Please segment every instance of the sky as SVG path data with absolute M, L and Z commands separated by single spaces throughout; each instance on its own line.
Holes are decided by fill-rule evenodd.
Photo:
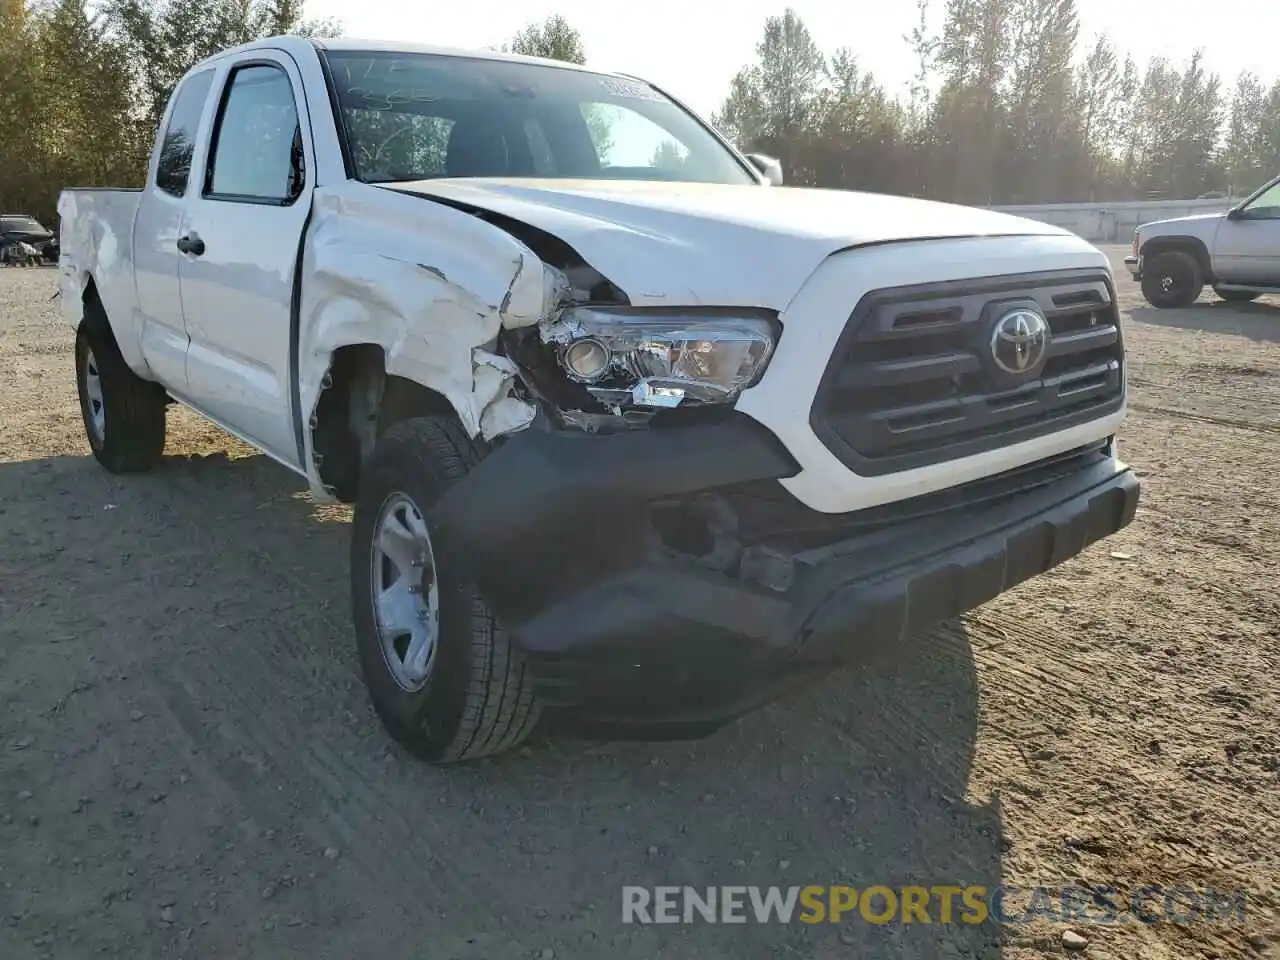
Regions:
M 574 0 L 546 3 L 529 0 L 472 0 L 460 3 L 426 3 L 403 0 L 307 0 L 306 16 L 340 19 L 347 36 L 469 48 L 498 46 L 522 27 L 558 12 L 581 33 L 590 67 L 634 74 L 657 84 L 705 116 L 719 107 L 738 68 L 753 60 L 766 17 L 783 12 L 786 0 Z M 1240 70 L 1250 69 L 1269 82 L 1280 76 L 1275 40 L 1280 34 L 1280 3 L 1264 0 L 1076 0 L 1081 20 L 1081 46 L 1102 31 L 1141 63 L 1158 54 L 1183 62 L 1197 45 L 1204 48 L 1206 63 L 1230 85 Z M 791 0 L 794 7 L 824 51 L 847 45 L 890 92 L 904 94 L 915 66 L 904 38 L 917 19 L 915 0 Z M 932 0 L 933 18 L 940 23 L 945 0 Z

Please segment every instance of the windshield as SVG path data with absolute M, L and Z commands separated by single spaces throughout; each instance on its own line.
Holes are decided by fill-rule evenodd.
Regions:
M 47 234 L 50 232 L 34 219 L 26 216 L 6 216 L 0 218 L 0 233 L 8 233 L 12 232 L 25 233 Z
M 754 179 L 716 137 L 691 115 L 644 82 L 543 65 L 445 55 L 324 51 L 339 105 L 344 137 L 358 180 L 373 183 L 452 177 L 518 177 L 662 180 L 752 185 Z

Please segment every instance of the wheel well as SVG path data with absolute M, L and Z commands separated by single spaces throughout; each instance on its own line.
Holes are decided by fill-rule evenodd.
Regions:
M 104 332 L 115 344 L 114 332 L 106 315 L 105 307 L 98 292 L 95 279 L 90 274 L 86 281 L 81 300 L 83 309 L 81 319 L 81 323 L 90 320 L 96 313 L 103 322 Z
M 1189 253 L 1196 259 L 1201 268 L 1206 283 L 1212 280 L 1211 259 L 1203 241 L 1196 237 L 1179 236 L 1157 237 L 1145 242 L 1140 251 L 1145 259 L 1165 252 L 1178 251 Z
M 119 353 L 119 344 L 94 280 L 93 275 L 88 275 L 81 297 L 82 306 L 80 324 L 89 323 L 93 324 L 98 328 L 98 332 L 106 339 L 112 349 Z M 173 399 L 161 385 L 156 383 L 154 388 L 161 391 L 166 405 L 173 404 Z
M 310 425 L 314 460 L 321 479 L 342 502 L 353 502 L 358 496 L 360 474 L 379 436 L 395 423 L 408 418 L 453 412 L 453 407 L 443 395 L 408 379 L 386 373 L 384 348 L 375 344 L 351 344 L 333 351 Z

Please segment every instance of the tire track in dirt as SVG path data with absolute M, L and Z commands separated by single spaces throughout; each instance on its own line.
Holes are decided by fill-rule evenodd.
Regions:
M 977 716 L 957 716 L 947 710 L 920 711 L 917 700 L 904 690 L 904 695 L 880 698 L 877 705 L 883 716 L 883 733 L 874 746 L 878 755 L 900 761 L 908 757 L 917 772 L 937 781 L 940 789 L 953 801 L 962 796 L 972 756 L 934 749 L 937 745 L 954 741 L 939 726 L 967 722 L 977 726 Z M 926 684 L 931 677 L 964 675 L 972 671 L 968 629 L 963 622 L 950 621 L 905 640 L 900 648 L 881 654 L 857 668 L 861 671 L 894 670 L 895 666 L 910 662 L 923 665 L 917 669 L 920 681 Z M 849 737 L 857 739 L 864 733 L 838 718 L 838 726 Z
M 1091 630 L 1071 629 L 1071 613 L 1064 611 L 1061 628 L 1027 624 L 1022 611 L 1036 599 L 1008 596 L 969 617 L 970 633 L 983 682 L 985 726 L 1003 736 L 1014 749 L 1002 751 L 988 740 L 992 755 L 1006 758 L 995 781 L 980 775 L 979 782 L 1004 787 L 1012 853 L 1005 858 L 1005 883 L 1108 883 L 1131 891 L 1146 883 L 1191 884 L 1229 889 L 1250 888 L 1254 912 L 1275 906 L 1269 895 L 1257 887 L 1252 872 L 1221 859 L 1222 836 L 1239 828 L 1216 817 L 1195 823 L 1176 822 L 1197 806 L 1161 810 L 1172 788 L 1168 765 L 1120 763 L 1124 750 L 1149 753 L 1152 745 L 1180 765 L 1184 749 L 1194 750 L 1196 738 L 1172 733 L 1165 723 L 1149 724 L 1142 719 L 1172 715 L 1189 692 L 1184 683 L 1155 683 L 1147 661 L 1099 621 Z M 1224 932 L 1205 925 L 1181 931 L 1181 947 L 1166 954 L 1171 957 L 1194 956 L 1192 943 L 1226 957 L 1250 949 L 1242 930 Z M 1163 956 L 1161 930 L 1134 930 L 1126 948 L 1116 944 L 1116 957 Z M 1202 809 L 1219 810 L 1234 805 L 1238 787 L 1196 784 Z M 1089 953 L 1112 957 L 1103 944 L 1093 944 Z M 1058 868 L 1045 876 L 1048 862 Z M 1082 741 L 1093 747 L 1081 752 Z
M 1176 407 L 1154 405 L 1141 402 L 1134 402 L 1129 405 L 1131 410 L 1151 413 L 1203 423 L 1210 423 L 1258 432 L 1280 433 L 1280 425 L 1269 422 L 1256 422 L 1233 417 L 1197 412 Z

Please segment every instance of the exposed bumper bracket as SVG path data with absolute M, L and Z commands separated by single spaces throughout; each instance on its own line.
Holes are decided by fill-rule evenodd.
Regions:
M 472 572 L 517 646 L 525 652 L 548 705 L 575 706 L 598 718 L 626 723 L 726 719 L 769 697 L 769 691 L 799 675 L 859 657 L 864 651 L 973 608 L 1026 579 L 1051 568 L 1132 522 L 1140 483 L 1106 446 L 1026 473 L 895 506 L 883 517 L 876 510 L 832 518 L 826 545 L 808 549 L 768 543 L 770 558 L 787 576 L 761 577 L 747 564 L 748 548 L 735 563 L 719 568 L 671 549 L 653 523 L 655 505 L 688 502 L 701 490 L 724 494 L 747 483 L 790 475 L 796 466 L 763 427 L 744 417 L 711 425 L 600 436 L 530 430 L 510 438 L 435 505 L 432 519 L 450 554 L 472 565 Z

